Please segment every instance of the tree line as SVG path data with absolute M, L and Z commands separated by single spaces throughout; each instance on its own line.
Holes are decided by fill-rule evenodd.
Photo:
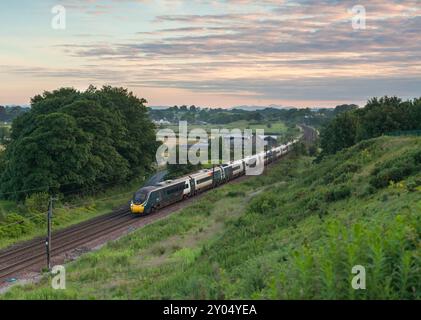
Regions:
M 150 109 L 150 116 L 154 121 L 165 120 L 174 123 L 181 121 L 187 121 L 191 123 L 196 123 L 205 122 L 211 124 L 226 124 L 241 120 L 259 123 L 265 122 L 282 121 L 289 125 L 294 125 L 298 123 L 303 123 L 314 126 L 319 127 L 327 121 L 333 118 L 338 114 L 359 107 L 355 105 L 342 105 L 335 108 L 324 108 L 316 109 L 306 108 L 300 109 L 296 108 L 282 109 L 271 107 L 259 110 L 247 110 L 238 108 L 234 109 L 210 108 L 201 108 L 194 105 L 190 106 L 183 105 L 183 106 L 176 106 L 165 109 Z
M 0 122 L 10 122 L 17 117 L 23 113 L 29 111 L 29 108 L 25 108 L 20 106 L 1 106 L 0 104 Z
M 421 99 L 403 100 L 397 97 L 390 97 L 387 96 L 379 98 L 373 98 L 369 100 L 364 108 L 356 108 L 339 114 L 324 126 L 320 134 L 320 145 L 323 150 L 322 155 L 332 154 L 343 149 L 351 146 L 363 140 L 377 137 L 395 131 L 421 130 Z
M 91 86 L 84 93 L 71 88 L 63 88 L 50 92 L 45 92 L 32 98 L 30 111 L 20 115 L 13 121 L 10 140 L 5 151 L 0 156 L 0 194 L 5 198 L 20 200 L 35 192 L 44 192 L 68 194 L 95 192 L 104 185 L 123 183 L 136 176 L 145 174 L 155 159 L 156 146 L 155 128 L 149 117 L 145 106 L 146 100 L 138 98 L 125 89 L 106 86 L 100 89 Z

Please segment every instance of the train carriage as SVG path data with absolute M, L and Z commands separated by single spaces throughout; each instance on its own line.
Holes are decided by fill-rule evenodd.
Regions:
M 155 211 L 172 204 L 182 200 L 185 198 L 185 189 L 190 188 L 190 184 L 185 181 L 179 181 L 175 182 L 166 182 L 159 184 L 155 186 L 151 186 L 143 188 L 136 192 L 131 203 L 131 209 L 132 213 L 143 214 L 148 214 Z
M 282 148 L 280 147 L 278 147 L 274 149 L 274 155 L 275 153 L 274 157 L 277 159 L 279 159 L 282 155 Z
M 203 170 L 198 173 L 194 175 L 191 176 L 192 178 L 195 182 L 196 188 L 195 192 L 198 193 L 202 192 L 209 189 L 213 187 L 215 183 L 215 179 L 214 177 L 213 170 Z
M 240 160 L 235 162 L 231 165 L 232 167 L 232 174 L 233 178 L 239 177 L 240 176 L 244 174 L 245 174 L 245 164 L 244 160 Z
M 273 162 L 291 151 L 293 146 L 300 140 L 296 140 L 285 145 L 283 145 L 241 160 L 235 161 L 229 164 L 223 164 L 207 170 L 202 170 L 196 173 L 178 179 L 174 181 L 169 180 L 153 186 L 144 187 L 134 194 L 131 204 L 131 212 L 135 214 L 148 214 L 182 200 L 200 193 L 236 178 L 246 174 L 247 168 L 253 168 L 260 164 L 264 163 L 265 165 Z

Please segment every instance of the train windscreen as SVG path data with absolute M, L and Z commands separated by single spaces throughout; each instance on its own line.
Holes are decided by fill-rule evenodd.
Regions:
M 135 204 L 140 204 L 144 203 L 147 199 L 149 192 L 145 190 L 141 190 L 136 193 L 135 192 L 134 198 L 133 200 Z

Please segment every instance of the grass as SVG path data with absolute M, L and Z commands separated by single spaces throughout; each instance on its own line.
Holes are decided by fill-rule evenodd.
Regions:
M 148 226 L 106 246 L 97 252 L 90 253 L 67 265 L 67 289 L 62 291 L 51 290 L 47 277 L 38 284 L 15 287 L 1 297 L 7 299 L 255 299 L 421 299 L 420 249 L 421 229 L 421 189 L 417 186 L 409 187 L 410 181 L 419 181 L 420 173 L 415 173 L 401 181 L 379 189 L 370 188 L 369 182 L 376 167 L 401 155 L 406 151 L 421 149 L 421 138 L 394 138 L 384 137 L 359 144 L 315 164 L 307 157 L 291 157 L 282 161 L 265 174 L 213 190 L 192 205 L 165 219 Z M 366 290 L 354 290 L 351 285 L 354 265 L 364 266 L 367 274 Z

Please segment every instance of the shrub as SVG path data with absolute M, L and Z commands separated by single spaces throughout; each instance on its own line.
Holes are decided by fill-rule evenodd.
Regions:
M 325 193 L 325 197 L 324 197 L 326 202 L 333 202 L 341 200 L 348 198 L 351 194 L 351 192 L 352 192 L 350 187 L 346 185 L 342 185 L 335 187 Z
M 249 209 L 251 212 L 255 212 L 261 214 L 265 214 L 271 211 L 277 207 L 277 200 L 276 196 L 270 193 L 265 193 L 265 194 L 253 200 L 252 201 L 250 205 Z
M 413 172 L 414 168 L 408 165 L 407 166 L 399 167 L 395 167 L 384 169 L 378 173 L 373 177 L 370 180 L 370 184 L 374 187 L 378 189 L 384 188 L 388 186 L 391 182 L 398 182 L 404 179 L 408 176 Z
M 359 171 L 361 168 L 361 166 L 357 164 L 351 163 L 346 163 L 344 164 L 338 168 L 337 173 L 340 174 L 354 173 Z
M 403 180 L 412 174 L 419 171 L 421 168 L 421 151 L 412 151 L 404 154 L 398 158 L 388 161 L 377 166 L 373 171 L 371 175 L 370 184 L 374 187 L 378 189 L 386 187 L 392 182 L 398 182 Z
M 245 192 L 241 191 L 230 191 L 227 193 L 227 197 L 233 198 L 238 197 L 244 197 L 246 195 Z
M 421 184 L 421 179 L 412 178 L 408 180 L 406 184 L 406 187 L 408 191 L 413 192 L 417 190 L 417 186 L 418 188 Z
M 351 227 L 335 221 L 327 225 L 321 242 L 303 246 L 299 249 L 294 257 L 280 273 L 267 287 L 268 297 L 272 299 L 382 299 L 420 299 L 420 274 L 418 265 L 419 253 L 417 249 L 417 231 L 420 227 L 420 220 L 418 215 L 410 215 L 399 215 L 385 225 L 383 221 L 374 221 L 370 224 L 356 224 Z M 351 269 L 357 264 L 365 266 L 367 273 L 367 290 L 355 290 L 349 285 L 352 278 Z
M 17 238 L 30 232 L 34 230 L 35 225 L 28 219 L 18 214 L 14 213 L 9 213 L 2 224 L 0 224 L 0 238 Z
M 376 188 L 375 188 L 371 185 L 367 184 L 369 185 L 366 185 L 357 191 L 357 197 L 363 198 L 364 197 L 372 195 L 376 192 Z
M 41 192 L 43 193 L 35 193 L 27 197 L 25 201 L 25 206 L 29 212 L 34 213 L 39 213 L 46 212 L 48 209 L 49 198 L 50 198 L 49 194 L 45 192 Z
M 369 140 L 364 140 L 359 143 L 355 146 L 355 150 L 358 151 L 362 151 L 367 149 L 371 147 L 375 144 L 375 140 L 373 139 Z

